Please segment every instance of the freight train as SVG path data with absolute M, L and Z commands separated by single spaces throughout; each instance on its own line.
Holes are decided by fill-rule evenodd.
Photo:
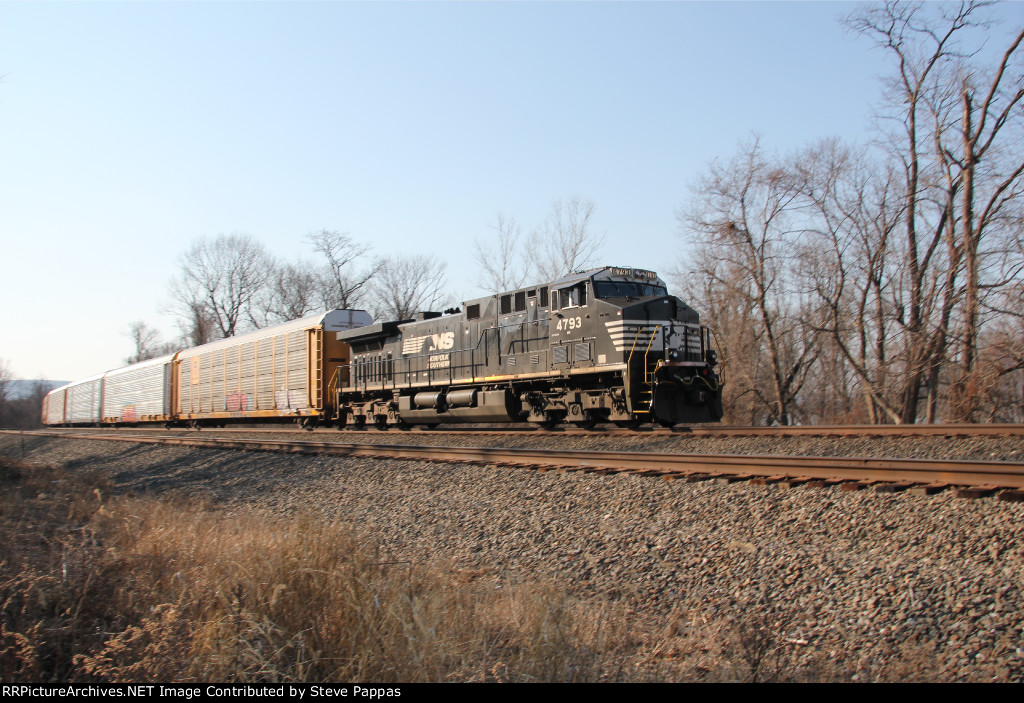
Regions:
M 152 423 L 194 426 L 293 419 L 308 429 L 320 424 L 387 427 L 434 426 L 444 423 L 534 423 L 548 429 L 566 421 L 585 428 L 608 421 L 622 426 L 714 422 L 722 418 L 721 384 L 709 329 L 700 323 L 698 314 L 677 297 L 668 295 L 664 282 L 653 272 L 640 269 L 605 267 L 572 274 L 546 283 L 466 301 L 460 309 L 416 314 L 416 319 L 375 323 L 365 311 L 338 310 L 215 342 L 78 381 L 50 392 L 43 405 L 44 425 L 130 425 Z

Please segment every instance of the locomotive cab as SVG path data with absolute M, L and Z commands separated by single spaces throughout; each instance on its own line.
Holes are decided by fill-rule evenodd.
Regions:
M 553 295 L 563 306 L 555 314 L 560 316 L 559 323 L 571 339 L 578 326 L 580 342 L 594 341 L 596 364 L 600 365 L 612 360 L 622 366 L 623 392 L 633 421 L 651 420 L 664 425 L 717 421 L 722 417 L 720 380 L 715 371 L 716 355 L 711 346 L 710 331 L 701 325 L 698 313 L 677 297 L 668 295 L 664 282 L 653 272 L 641 269 L 609 268 L 588 272 L 583 280 L 564 280 L 552 285 Z M 565 343 L 565 333 L 557 337 L 559 324 L 554 324 L 551 343 Z

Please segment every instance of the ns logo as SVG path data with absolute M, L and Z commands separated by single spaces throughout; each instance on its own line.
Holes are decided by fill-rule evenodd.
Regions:
M 431 335 L 431 344 L 429 351 L 445 350 L 454 348 L 454 332 L 448 332 Z

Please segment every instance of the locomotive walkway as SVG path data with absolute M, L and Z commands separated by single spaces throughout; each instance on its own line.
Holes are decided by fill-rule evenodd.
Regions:
M 964 497 L 979 497 L 997 494 L 1001 500 L 1024 501 L 1024 464 L 1000 461 L 982 461 L 706 454 L 564 450 L 485 447 L 423 446 L 340 442 L 234 438 L 221 436 L 173 435 L 115 431 L 44 430 L 24 433 L 28 435 L 240 450 L 455 463 L 471 463 L 533 469 L 589 472 L 602 474 L 627 473 L 658 477 L 668 480 L 733 482 L 742 480 L 785 487 L 838 485 L 843 491 L 869 487 L 886 492 L 907 490 L 928 495 L 951 487 Z M 1020 425 L 1001 427 L 1018 429 L 1011 434 L 1020 434 Z M 949 426 L 943 426 L 945 435 L 952 432 Z M 211 430 L 208 434 L 221 434 L 224 430 Z M 981 426 L 999 432 L 998 426 Z

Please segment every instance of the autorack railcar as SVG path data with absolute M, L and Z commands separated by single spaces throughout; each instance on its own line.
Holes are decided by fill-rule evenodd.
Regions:
M 42 423 L 49 425 L 132 425 L 146 423 L 187 424 L 195 427 L 237 421 L 293 419 L 308 427 L 337 415 L 324 383 L 337 368 L 350 362 L 348 345 L 337 340 L 337 332 L 373 322 L 369 314 L 360 310 L 336 310 L 240 335 L 107 372 L 51 391 L 44 400 Z

